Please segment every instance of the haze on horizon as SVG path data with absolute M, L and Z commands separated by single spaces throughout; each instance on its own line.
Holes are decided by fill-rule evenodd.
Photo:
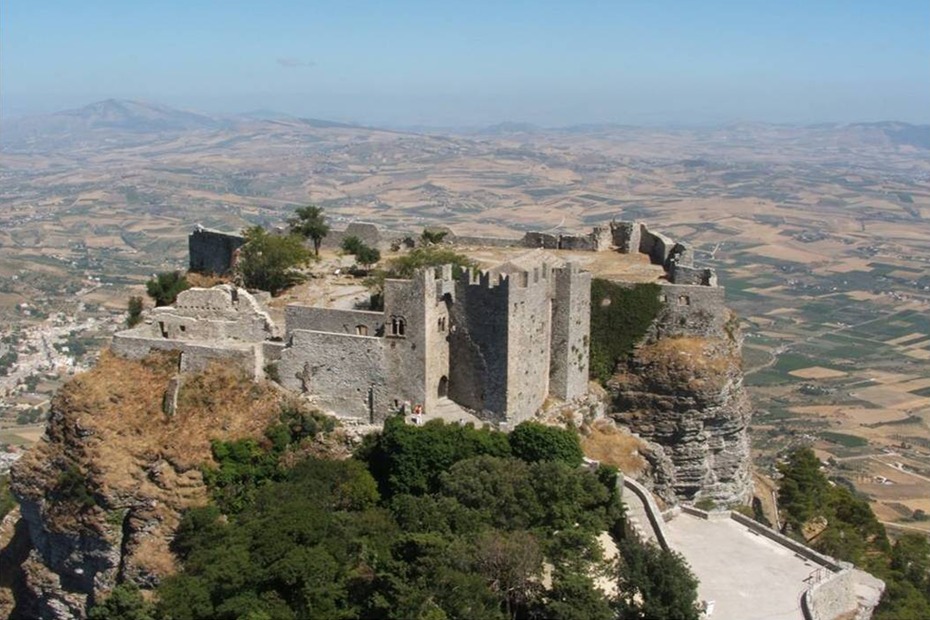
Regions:
M 140 99 L 219 114 L 269 109 L 294 115 L 389 126 L 471 126 L 513 121 L 552 126 L 608 122 L 646 125 L 707 124 L 741 121 L 799 123 L 895 120 L 930 124 L 930 4 L 923 0 L 897 0 L 886 5 L 872 1 L 775 2 L 708 0 L 701 2 L 569 1 L 444 3 L 420 1 L 378 2 L 181 2 L 138 3 L 109 0 L 6 0 L 0 4 L 0 112 L 5 117 L 53 112 L 108 98 Z

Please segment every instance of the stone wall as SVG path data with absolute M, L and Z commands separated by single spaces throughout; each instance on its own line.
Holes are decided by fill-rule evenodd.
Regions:
M 210 364 L 215 363 L 238 369 L 254 380 L 263 376 L 262 368 L 264 364 L 263 351 L 260 343 L 253 344 L 232 342 L 218 343 L 197 342 L 139 336 L 129 331 L 116 334 L 110 348 L 118 355 L 131 359 L 141 359 L 154 350 L 177 351 L 181 353 L 179 371 L 184 372 L 193 372 L 205 370 Z
M 676 284 L 689 285 L 710 286 L 714 287 L 718 285 L 716 275 L 713 269 L 705 268 L 697 268 L 680 264 L 677 262 L 672 262 L 669 268 L 668 277 L 669 282 Z
M 549 391 L 549 368 L 551 339 L 551 319 L 550 278 L 551 272 L 545 263 L 529 271 L 512 273 L 508 277 L 508 322 L 507 347 L 508 352 L 506 398 L 507 422 L 513 426 L 532 417 L 545 401 Z
M 697 285 L 682 285 L 661 283 L 661 296 L 663 307 L 654 325 L 655 338 L 666 337 L 691 336 L 710 338 L 724 338 L 730 336 L 727 332 L 730 313 L 725 304 L 725 292 L 723 288 Z
M 385 249 L 390 245 L 390 241 L 393 237 L 400 236 L 400 234 L 393 235 L 387 231 L 382 231 L 376 224 L 359 222 L 354 222 L 347 225 L 345 229 L 335 230 L 330 230 L 329 234 L 323 239 L 321 247 L 332 249 L 336 249 L 340 248 L 342 243 L 345 238 L 352 236 L 359 238 L 362 242 L 371 247 Z
M 560 235 L 540 232 L 527 232 L 523 239 L 523 245 L 528 248 L 559 249 L 559 236 Z
M 584 396 L 588 391 L 590 324 L 590 301 L 591 273 L 578 270 L 577 264 L 569 263 L 564 269 L 553 270 L 554 276 L 552 311 L 550 378 L 549 390 L 551 394 L 564 400 L 570 400 Z
M 245 242 L 244 238 L 240 235 L 228 233 L 197 227 L 189 236 L 189 270 L 197 272 L 224 275 L 230 272 L 234 265 L 234 254 Z
M 641 225 L 636 222 L 612 222 L 610 226 L 612 241 L 618 252 L 625 254 L 636 253 L 640 251 L 641 239 Z
M 284 387 L 298 393 L 311 394 L 320 407 L 337 412 L 341 415 L 358 418 L 370 422 L 382 421 L 388 414 L 396 396 L 388 393 L 385 371 L 384 339 L 346 334 L 334 334 L 296 329 L 290 336 L 290 345 L 282 351 L 277 372 Z
M 383 335 L 384 323 L 384 313 L 354 310 L 344 310 L 298 305 L 288 305 L 285 309 L 285 328 L 288 335 L 295 330 L 308 330 L 347 334 L 375 336 Z
M 408 401 L 414 404 L 426 405 L 427 396 L 426 385 L 426 301 L 428 281 L 433 280 L 424 273 L 420 273 L 412 280 L 387 280 L 384 285 L 385 357 L 388 382 L 392 387 L 401 401 Z M 393 333 L 392 326 L 395 320 L 403 323 L 403 333 Z
M 452 399 L 464 406 L 479 412 L 490 412 L 493 419 L 500 421 L 506 408 L 508 347 L 508 298 L 506 277 L 501 284 L 498 277 L 485 272 L 469 272 L 456 282 L 454 302 L 451 307 L 451 321 L 454 328 L 449 335 L 451 357 L 449 394 Z
M 479 247 L 523 247 L 524 243 L 522 238 L 491 237 L 470 235 L 457 235 L 453 233 L 444 238 L 444 243 L 448 243 L 453 245 Z
M 149 337 L 193 341 L 215 341 L 232 340 L 244 342 L 256 342 L 275 337 L 278 331 L 270 317 L 254 297 L 244 290 L 230 285 L 222 285 L 210 288 L 192 288 L 181 293 L 173 306 L 154 308 L 145 316 L 144 323 L 132 331 Z

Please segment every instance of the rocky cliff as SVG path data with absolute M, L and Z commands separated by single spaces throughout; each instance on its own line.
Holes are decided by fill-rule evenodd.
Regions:
M 104 353 L 97 367 L 78 377 L 61 389 L 53 402 L 46 437 L 26 454 L 12 470 L 12 489 L 22 505 L 19 529 L 28 535 L 28 551 L 12 580 L 16 603 L 12 618 L 82 618 L 94 599 L 125 579 L 149 586 L 176 569 L 169 545 L 183 509 L 208 501 L 200 467 L 211 460 L 210 440 L 260 436 L 267 425 L 280 411 L 280 394 L 270 386 L 253 383 L 228 370 L 219 367 L 176 379 L 177 357 L 162 355 L 132 362 Z
M 613 400 L 613 418 L 643 438 L 660 446 L 673 464 L 672 479 L 661 481 L 660 487 L 670 487 L 677 499 L 688 500 L 708 499 L 720 504 L 747 502 L 752 493 L 748 428 L 752 410 L 742 384 L 741 355 L 741 337 L 735 320 L 724 310 L 716 322 L 720 329 L 691 329 L 669 328 L 669 313 L 663 313 L 629 360 L 621 365 L 607 384 Z

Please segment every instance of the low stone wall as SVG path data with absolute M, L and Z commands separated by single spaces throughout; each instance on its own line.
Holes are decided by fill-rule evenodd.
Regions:
M 521 247 L 524 245 L 523 238 L 486 237 L 484 236 L 460 235 L 451 234 L 444 238 L 444 242 L 454 245 L 464 246 L 487 247 Z
M 346 334 L 375 336 L 384 326 L 384 314 L 380 312 L 323 308 L 310 306 L 288 305 L 285 309 L 285 320 L 286 332 L 289 336 L 294 330 L 305 330 Z
M 806 620 L 832 620 L 856 610 L 858 606 L 856 592 L 856 582 L 853 570 L 846 569 L 833 574 L 810 587 L 803 593 L 801 602 L 802 610 Z
M 239 369 L 249 377 L 253 379 L 261 378 L 263 361 L 260 345 L 233 342 L 225 343 L 206 344 L 179 340 L 138 337 L 129 332 L 115 334 L 110 348 L 118 355 L 131 359 L 141 359 L 154 350 L 179 351 L 181 355 L 179 372 L 191 372 L 204 371 L 211 363 L 219 363 Z
M 793 551 L 799 555 L 832 571 L 837 572 L 848 569 L 852 566 L 848 563 L 839 561 L 831 557 L 817 552 L 809 547 L 774 530 L 740 513 L 731 511 L 728 517 L 755 532 L 762 535 Z
M 670 548 L 668 544 L 663 517 L 651 493 L 643 486 L 637 482 L 625 476 L 623 480 L 624 487 L 628 489 L 636 495 L 642 502 L 645 508 L 650 524 L 661 547 L 666 550 Z

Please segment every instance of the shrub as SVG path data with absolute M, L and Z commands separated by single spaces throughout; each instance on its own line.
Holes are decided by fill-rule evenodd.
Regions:
M 130 296 L 127 305 L 127 311 L 126 326 L 131 328 L 139 324 L 142 320 L 143 304 L 143 300 L 141 296 Z
M 159 307 L 173 304 L 179 294 L 190 287 L 188 281 L 180 271 L 160 273 L 146 283 L 147 294 L 155 301 L 155 305 Z
M 564 462 L 571 466 L 579 466 L 583 460 L 583 453 L 577 432 L 534 422 L 522 422 L 510 434 L 508 438 L 514 456 L 528 462 L 553 461 L 559 461 Z
M 64 500 L 72 503 L 76 505 L 81 509 L 89 509 L 95 507 L 97 503 L 95 496 L 90 488 L 86 477 L 77 465 L 71 464 L 59 475 L 55 489 L 56 493 Z
M 349 236 L 344 238 L 341 244 L 341 249 L 349 255 L 356 255 L 360 248 L 365 247 L 365 245 L 359 237 L 355 236 Z

